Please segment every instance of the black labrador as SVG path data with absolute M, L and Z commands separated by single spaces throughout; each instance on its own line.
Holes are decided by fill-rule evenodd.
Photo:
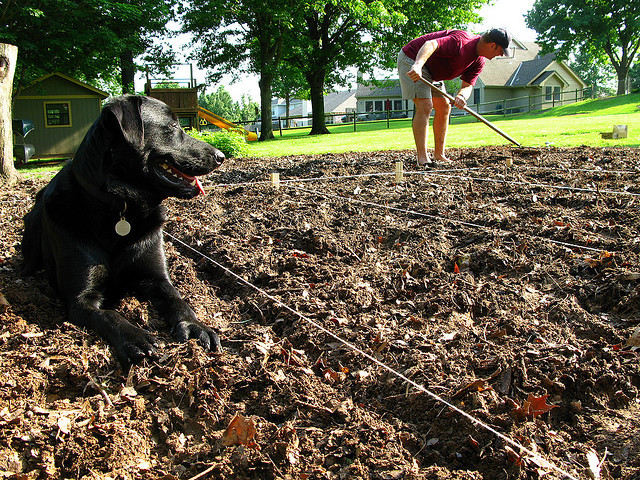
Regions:
M 190 199 L 204 192 L 196 176 L 208 174 L 223 162 L 224 156 L 219 150 L 184 133 L 174 113 L 166 104 L 150 97 L 127 95 L 110 100 L 87 133 L 73 159 L 37 194 L 35 205 L 26 216 L 22 247 L 25 274 L 30 274 L 44 266 L 52 284 L 61 295 L 72 323 L 92 329 L 110 344 L 120 362 L 125 366 L 153 356 L 158 343 L 151 333 L 132 324 L 111 308 L 126 294 L 132 293 L 142 300 L 147 300 L 169 324 L 178 340 L 197 339 L 204 348 L 215 351 L 220 348 L 219 338 L 215 331 L 199 322 L 194 312 L 181 297 L 169 279 L 165 261 L 162 228 L 167 216 L 161 202 L 168 197 Z

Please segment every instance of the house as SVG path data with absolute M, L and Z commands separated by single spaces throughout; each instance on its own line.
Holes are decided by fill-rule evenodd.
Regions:
M 540 47 L 532 42 L 523 42 L 513 39 L 511 44 L 513 53 L 512 57 L 497 57 L 487 62 L 474 87 L 473 94 L 468 102 L 470 106 L 476 105 L 480 113 L 516 113 L 549 108 L 582 100 L 583 90 L 588 86 L 568 66 L 565 62 L 556 59 L 555 54 L 539 55 Z M 412 115 L 413 102 L 402 99 L 398 79 L 386 81 L 387 85 L 380 87 L 359 84 L 356 95 L 358 112 L 373 112 L 374 116 L 386 118 L 386 111 L 391 110 L 391 117 L 405 111 Z
M 511 57 L 497 57 L 487 62 L 474 87 L 473 96 L 468 103 L 480 106 L 479 113 L 492 113 L 506 111 L 505 113 L 516 113 L 549 108 L 582 100 L 583 91 L 588 85 L 563 61 L 557 60 L 555 54 L 551 53 L 541 56 L 539 46 L 532 42 L 523 42 L 513 39 L 511 45 L 513 53 Z
M 107 98 L 109 94 L 80 81 L 59 73 L 52 73 L 39 78 L 23 89 L 15 92 L 12 118 L 32 121 L 34 129 L 27 138 L 29 144 L 33 144 L 35 148 L 34 158 L 59 157 L 70 157 L 75 153 L 89 128 L 100 114 L 103 100 Z
M 357 113 L 366 115 L 363 119 L 376 119 L 386 118 L 388 110 L 390 117 L 395 118 L 406 117 L 412 115 L 413 107 L 413 102 L 410 100 L 403 100 L 400 85 L 397 79 L 383 81 L 385 86 L 366 85 L 359 83 L 356 95 L 357 103 Z
M 356 111 L 356 89 L 343 91 L 331 92 L 324 96 L 324 102 L 326 123 L 341 123 L 346 113 L 351 113 Z M 292 126 L 309 126 L 312 122 L 310 117 L 312 113 L 311 104 L 310 100 L 291 99 L 289 107 L 289 116 L 291 119 Z M 283 99 L 274 99 L 272 103 L 272 114 L 274 118 L 281 118 L 283 119 L 287 117 L 286 104 Z

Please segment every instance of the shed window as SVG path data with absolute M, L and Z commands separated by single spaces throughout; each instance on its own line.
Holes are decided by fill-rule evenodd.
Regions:
M 46 103 L 45 106 L 46 126 L 71 126 L 70 107 L 69 102 L 60 102 L 58 103 Z

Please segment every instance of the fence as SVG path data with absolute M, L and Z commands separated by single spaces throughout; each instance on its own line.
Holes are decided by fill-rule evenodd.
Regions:
M 470 108 L 483 115 L 509 115 L 522 114 L 549 109 L 567 104 L 579 102 L 589 97 L 586 89 L 577 89 L 573 91 L 552 92 L 538 95 L 517 97 L 469 105 Z M 367 125 L 386 122 L 387 128 L 391 128 L 392 123 L 409 118 L 413 115 L 413 109 L 394 110 L 359 112 L 334 112 L 325 114 L 325 125 L 344 125 L 349 124 L 353 125 L 353 132 L 357 131 L 358 125 Z M 280 117 L 272 119 L 272 128 L 274 132 L 279 131 L 281 137 L 283 131 L 307 129 L 311 128 L 311 121 L 313 117 L 309 116 Z M 234 122 L 245 127 L 250 130 L 259 132 L 261 126 L 260 122 Z M 465 111 L 454 108 L 451 117 L 460 117 L 470 115 Z

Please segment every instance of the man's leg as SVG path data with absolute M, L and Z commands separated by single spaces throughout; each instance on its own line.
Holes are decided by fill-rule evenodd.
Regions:
M 428 163 L 427 146 L 427 139 L 429 122 L 429 118 L 433 105 L 432 100 L 428 98 L 414 98 L 415 111 L 412 125 L 413 133 L 417 151 L 417 160 L 419 167 Z
M 445 155 L 445 150 L 447 133 L 451 108 L 449 100 L 444 97 L 438 97 L 434 96 L 432 100 L 435 111 L 433 124 L 434 138 L 434 161 L 447 161 L 448 159 Z

